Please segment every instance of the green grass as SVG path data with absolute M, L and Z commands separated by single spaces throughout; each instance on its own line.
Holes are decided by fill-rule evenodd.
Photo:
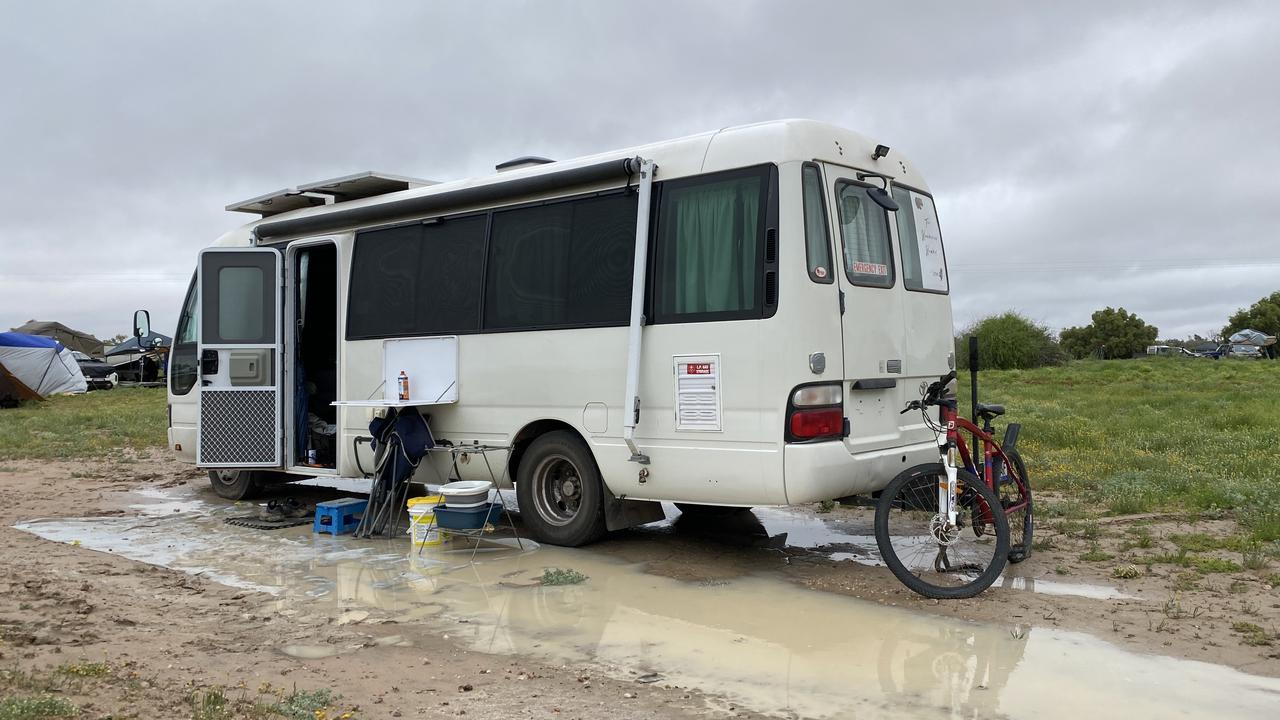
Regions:
M 1093 543 L 1090 549 L 1086 552 L 1080 555 L 1079 560 L 1087 562 L 1102 562 L 1113 559 L 1113 555 L 1102 551 L 1097 543 Z
M 55 396 L 42 401 L 26 402 L 16 408 L 0 409 L 0 461 L 121 456 L 116 451 L 125 448 L 141 450 L 165 446 L 167 422 L 166 395 L 164 388 L 118 388 L 113 390 L 91 392 L 80 395 Z
M 1241 635 L 1241 643 L 1250 646 L 1268 646 L 1272 644 L 1272 638 L 1270 633 L 1260 626 L 1256 624 L 1247 622 L 1235 622 L 1232 626 L 1232 630 Z
M 548 586 L 568 585 L 581 583 L 588 579 L 588 576 L 572 569 L 546 568 L 541 577 L 541 585 Z
M 1232 512 L 1256 541 L 1280 540 L 1280 443 L 1275 443 L 1275 429 L 1280 426 L 1280 362 L 1154 358 L 1137 360 L 1077 361 L 1062 367 L 982 372 L 979 381 L 982 400 L 1007 405 L 1008 413 L 1002 420 L 1023 423 L 1019 446 L 1035 489 L 1052 491 L 1066 497 L 1067 507 L 1052 507 L 1061 518 L 1075 516 L 1080 505 L 1092 512 L 1129 514 L 1158 511 L 1181 511 L 1198 514 Z M 962 373 L 961 410 L 968 412 L 967 374 Z
M 0 699 L 0 720 L 42 720 L 46 718 L 54 718 L 73 717 L 78 714 L 78 709 L 67 700 L 63 698 L 44 694 L 27 697 L 17 696 L 11 696 Z
M 64 663 L 56 668 L 56 672 L 67 676 L 82 677 L 104 677 L 110 675 L 111 671 L 111 666 L 105 661 L 103 662 L 71 663 Z
M 317 716 L 318 712 L 329 707 L 335 699 L 332 693 L 326 689 L 311 691 L 294 691 L 281 700 L 271 708 L 277 715 L 295 720 L 308 720 Z

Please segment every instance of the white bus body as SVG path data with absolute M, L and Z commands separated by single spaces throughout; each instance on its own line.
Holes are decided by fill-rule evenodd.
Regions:
M 954 365 L 947 273 L 932 199 L 922 176 L 902 155 L 847 130 L 811 121 L 791 120 L 745 126 L 569 161 L 522 167 L 487 177 L 436 184 L 389 184 L 404 189 L 375 195 L 369 177 L 352 185 L 369 196 L 346 201 L 339 181 L 319 191 L 299 189 L 237 207 L 264 212 L 295 206 L 230 231 L 204 252 L 186 300 L 171 355 L 169 442 L 181 459 L 211 468 L 215 489 L 233 498 L 268 477 L 365 476 L 374 459 L 365 437 L 376 409 L 329 405 L 383 395 L 385 341 L 404 337 L 457 337 L 457 402 L 424 407 L 436 440 L 511 446 L 489 457 L 506 485 L 529 475 L 532 450 L 552 475 L 537 481 L 552 515 L 525 519 L 537 537 L 565 544 L 588 542 L 604 530 L 656 519 L 656 502 L 671 501 L 707 507 L 803 504 L 877 491 L 902 469 L 937 458 L 933 434 L 902 406 Z M 636 221 L 647 221 L 635 381 L 639 407 L 630 450 L 624 433 Z M 484 462 L 459 462 L 432 454 L 414 479 L 489 479 Z M 886 185 L 899 210 L 890 213 L 871 196 Z M 657 166 L 649 189 L 639 173 L 644 161 Z M 638 189 L 652 191 L 649 213 L 639 209 Z

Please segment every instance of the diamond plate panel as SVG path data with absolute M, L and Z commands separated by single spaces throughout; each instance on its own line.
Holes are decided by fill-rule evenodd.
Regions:
M 200 451 L 199 464 L 268 464 L 277 462 L 278 433 L 276 415 L 276 389 L 264 390 L 201 390 Z

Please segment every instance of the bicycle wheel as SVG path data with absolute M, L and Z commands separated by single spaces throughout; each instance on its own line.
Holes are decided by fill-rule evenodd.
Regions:
M 958 528 L 946 532 L 938 527 L 937 486 L 947 481 L 942 463 L 932 463 L 915 467 L 900 474 L 883 491 L 877 504 L 875 519 L 875 534 L 880 553 L 893 574 L 910 589 L 926 597 L 938 599 L 958 599 L 974 597 L 991 585 L 1005 567 L 1009 552 L 1009 524 L 995 493 L 972 473 L 962 470 L 958 474 L 957 492 Z
M 1007 514 L 1010 530 L 1009 562 L 1015 564 L 1025 561 L 1031 554 L 1033 542 L 1034 520 L 1032 493 L 1028 475 L 1019 453 L 1015 450 L 1009 450 L 1007 454 L 1018 477 L 1022 478 L 1026 504 L 1022 510 Z M 1002 506 L 1006 508 L 1020 504 L 1023 500 L 1023 492 L 1014 479 L 1004 472 L 1002 460 L 997 455 L 993 464 L 993 473 L 997 483 L 997 491 Z

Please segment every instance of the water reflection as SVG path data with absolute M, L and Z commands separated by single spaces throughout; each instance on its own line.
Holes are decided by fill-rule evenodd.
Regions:
M 707 585 L 648 574 L 641 563 L 628 563 L 597 550 L 544 547 L 524 553 L 514 546 L 481 554 L 474 564 L 437 550 L 417 555 L 406 542 L 312 536 L 307 528 L 263 532 L 223 525 L 224 506 L 205 506 L 197 511 L 149 517 L 33 522 L 21 527 L 42 536 L 189 571 L 201 571 L 276 593 L 268 606 L 323 634 L 325 624 L 301 622 L 305 617 L 336 617 L 353 608 L 366 608 L 382 617 L 426 624 L 476 650 L 529 655 L 575 666 L 591 666 L 624 677 L 655 673 L 666 683 L 699 688 L 758 711 L 818 718 L 864 716 L 978 718 L 998 715 L 1077 718 L 1084 707 L 1093 718 L 1173 715 L 1262 716 L 1280 693 L 1280 683 L 1214 666 L 1134 654 L 1085 635 L 1046 628 L 982 625 L 921 614 L 806 589 L 767 575 L 749 575 Z M 547 567 L 572 568 L 590 577 L 581 585 L 542 587 L 536 581 Z M 758 516 L 736 518 L 749 546 L 775 542 Z M 678 532 L 713 538 L 729 532 L 723 522 L 708 526 L 682 521 Z M 325 639 L 292 639 L 295 654 L 308 654 Z M 672 541 L 638 536 L 632 542 Z

